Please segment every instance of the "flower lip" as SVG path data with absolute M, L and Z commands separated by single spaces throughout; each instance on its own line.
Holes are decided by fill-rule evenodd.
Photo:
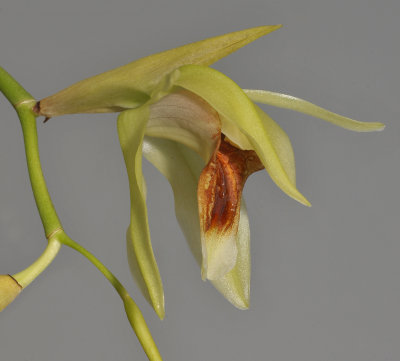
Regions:
M 250 174 L 264 168 L 260 160 L 254 151 L 244 150 L 239 149 L 228 143 L 224 135 L 222 135 L 220 143 L 213 156 L 202 172 L 198 184 L 198 198 L 203 254 L 203 278 L 214 279 L 220 278 L 232 269 L 236 262 L 237 252 L 236 237 L 238 230 L 240 211 L 241 197 L 244 184 Z
M 239 149 L 226 141 L 226 137 L 222 135 L 221 143 L 217 152 L 215 161 L 211 163 L 216 164 L 213 173 L 215 184 L 214 188 L 208 187 L 206 190 L 206 198 L 214 201 L 212 207 L 211 216 L 205 223 L 205 230 L 206 232 L 211 228 L 217 227 L 220 232 L 228 230 L 232 225 L 237 209 L 240 205 L 240 197 L 245 182 L 250 174 L 256 171 L 264 169 L 264 167 L 254 151 L 244 151 Z M 206 167 L 205 172 L 210 172 Z
M 162 96 L 155 102 L 149 105 L 149 118 L 146 128 L 146 136 L 169 139 L 187 146 L 199 154 L 204 160 L 206 165 L 203 169 L 198 180 L 197 193 L 200 221 L 203 261 L 203 277 L 214 280 L 219 279 L 229 272 L 235 266 L 237 259 L 237 238 L 240 216 L 241 197 L 244 184 L 250 174 L 258 170 L 265 169 L 255 150 L 244 150 L 237 144 L 221 132 L 221 125 L 220 114 L 204 99 L 192 92 L 180 87 L 175 87 L 169 94 Z

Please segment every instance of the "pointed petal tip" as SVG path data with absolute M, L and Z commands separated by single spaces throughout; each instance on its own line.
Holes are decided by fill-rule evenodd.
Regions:
M 230 33 L 224 35 L 228 36 L 232 34 L 247 34 L 247 36 L 252 35 L 258 36 L 256 35 L 262 36 L 277 30 L 282 27 L 282 24 L 278 24 L 276 25 L 263 25 L 249 28 L 237 31 Z
M 249 29 L 247 30 L 255 30 L 255 31 L 259 30 L 261 34 L 260 36 L 263 36 L 268 34 L 276 30 L 277 30 L 282 27 L 282 24 L 278 24 L 276 25 L 265 25 Z
M 160 319 L 160 320 L 164 320 L 165 316 L 165 309 L 163 308 L 161 309 L 155 309 L 155 311 Z
M 207 281 L 207 277 L 206 272 L 204 269 L 204 267 L 202 263 L 201 270 L 201 278 L 203 282 L 206 282 Z
M 161 293 L 158 294 L 158 297 L 153 297 L 151 300 L 151 304 L 154 310 L 160 319 L 161 320 L 163 320 L 165 316 L 165 301 L 164 292 L 165 291 L 161 290 Z
M 283 26 L 282 24 L 276 24 L 278 25 L 265 26 L 273 29 L 272 31 L 273 31 L 277 30 Z
M 374 124 L 376 124 L 376 128 L 375 131 L 383 131 L 386 127 L 386 125 L 382 123 L 378 122 L 376 123 Z
M 249 308 L 249 304 L 248 300 L 240 300 L 243 302 L 235 304 L 234 305 L 235 307 L 241 310 L 248 310 Z
M 357 122 L 362 124 L 356 128 L 347 128 L 347 129 L 360 132 L 379 132 L 384 130 L 386 126 L 385 124 L 378 122 Z
M 296 189 L 295 188 L 295 192 L 291 193 L 286 193 L 290 196 L 297 201 L 303 205 L 308 206 L 306 207 L 311 207 L 311 203 Z
M 303 205 L 307 207 L 311 207 L 311 204 L 302 194 L 298 193 L 300 194 L 296 197 L 292 197 L 296 200 Z
M 164 300 L 163 298 L 162 302 L 154 302 L 154 301 L 151 303 L 154 310 L 158 317 L 162 320 L 165 318 L 165 309 Z
M 234 307 L 240 310 L 248 310 L 250 306 L 250 303 L 249 294 L 248 292 L 247 296 L 239 294 L 235 296 L 237 297 L 227 298 L 227 299 Z
M 213 285 L 225 298 L 231 304 L 236 308 L 241 310 L 245 310 L 249 309 L 250 305 L 250 289 L 249 284 L 250 280 L 250 276 L 249 272 L 240 272 L 239 267 L 237 267 L 222 278 L 214 280 L 209 280 Z

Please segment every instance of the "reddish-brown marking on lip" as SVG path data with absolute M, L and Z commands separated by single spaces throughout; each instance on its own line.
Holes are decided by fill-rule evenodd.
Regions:
M 212 229 L 220 233 L 224 233 L 237 232 L 242 191 L 246 180 L 253 173 L 264 168 L 256 153 L 248 150 L 241 150 L 226 142 L 222 135 L 220 145 L 207 165 L 203 170 L 200 176 L 198 187 L 198 195 L 200 219 L 202 230 L 205 233 Z

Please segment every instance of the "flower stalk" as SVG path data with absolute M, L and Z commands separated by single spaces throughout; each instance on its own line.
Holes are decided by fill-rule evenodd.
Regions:
M 56 237 L 52 237 L 49 241 L 43 253 L 29 266 L 25 269 L 12 276 L 19 284 L 24 289 L 40 275 L 50 264 L 54 260 L 62 246 L 60 242 Z
M 23 288 L 27 287 L 40 273 L 44 271 L 55 258 L 63 244 L 74 249 L 86 257 L 91 263 L 95 265 L 112 285 L 122 299 L 128 319 L 150 361 L 161 361 L 162 359 L 141 312 L 127 291 L 117 278 L 92 254 L 68 236 L 64 231 L 49 194 L 42 170 L 39 153 L 36 120 L 37 115 L 34 111 L 36 101 L 10 74 L 0 67 L 0 90 L 15 108 L 20 120 L 23 134 L 28 171 L 35 200 L 48 243 L 46 248 L 39 258 L 24 270 L 12 276 L 8 275 L 0 275 L 0 312 L 16 298 Z

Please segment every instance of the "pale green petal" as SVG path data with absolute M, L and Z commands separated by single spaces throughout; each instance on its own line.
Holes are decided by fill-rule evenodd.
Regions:
M 200 173 L 204 166 L 204 161 L 195 153 L 186 147 L 178 143 L 165 139 L 155 138 L 146 136 L 144 139 L 143 150 L 143 154 L 147 160 L 153 164 L 168 180 L 174 193 L 175 207 L 176 216 L 191 249 L 191 250 L 200 265 L 202 255 L 201 251 L 199 219 L 197 201 L 197 186 Z
M 182 89 L 180 91 L 169 94 L 150 106 L 150 117 L 146 129 L 146 135 L 154 137 L 170 139 L 183 144 L 200 154 L 205 161 L 208 162 L 219 142 L 221 131 L 221 123 L 217 112 L 204 100 L 195 94 Z
M 200 235 L 200 229 L 197 198 L 197 186 L 199 177 L 205 163 L 199 156 L 184 146 L 168 140 L 149 137 L 145 137 L 143 149 L 143 154 L 169 181 L 174 193 L 176 217 L 194 256 L 199 265 L 202 263 L 202 257 Z M 224 296 L 227 300 L 237 307 L 243 309 L 248 307 L 249 301 L 250 269 L 250 262 L 249 247 L 250 237 L 247 214 L 244 208 L 242 199 L 242 206 L 237 239 L 238 253 L 238 265 L 222 278 L 211 282 Z
M 128 231 L 139 268 L 149 293 L 152 305 L 161 319 L 164 317 L 164 294 L 161 279 L 153 251 L 150 239 L 150 233 L 148 223 L 144 184 L 142 172 L 142 146 L 145 129 L 149 115 L 149 109 L 147 105 L 139 108 L 122 112 L 119 116 L 117 122 L 119 138 L 125 161 L 129 179 L 131 199 L 131 223 Z
M 126 248 L 129 267 L 133 278 L 140 290 L 142 294 L 150 305 L 153 305 L 150 297 L 149 291 L 145 282 L 142 275 L 137 259 L 133 245 L 133 242 L 131 236 L 132 231 L 129 225 L 126 232 Z
M 284 192 L 304 205 L 310 205 L 303 195 L 298 191 L 288 175 L 277 154 L 277 152 L 260 118 L 254 105 L 237 84 L 223 74 L 213 69 L 207 67 L 194 65 L 186 65 L 176 70 L 171 76 L 175 85 L 187 89 L 200 96 L 204 99 L 224 117 L 235 123 L 247 136 L 251 144 L 273 180 Z M 231 139 L 230 133 L 226 135 Z M 225 133 L 224 127 L 222 130 Z
M 220 115 L 223 133 L 228 137 L 228 141 L 235 146 L 240 149 L 245 150 L 254 150 L 254 148 L 250 141 L 248 137 L 242 130 L 242 129 L 229 119 L 221 114 Z
M 294 97 L 289 95 L 262 90 L 246 90 L 244 91 L 252 101 L 277 107 L 289 109 L 309 115 L 324 120 L 341 127 L 351 130 L 361 132 L 379 131 L 384 129 L 385 125 L 378 122 L 362 122 L 345 117 L 332 112 L 299 98 Z
M 255 106 L 259 116 L 263 123 L 264 127 L 268 134 L 272 144 L 281 163 L 285 171 L 293 184 L 296 184 L 296 178 L 295 161 L 294 154 L 290 139 L 286 133 L 272 118 L 256 105 Z
M 258 38 L 278 29 L 281 25 L 262 26 L 239 31 L 203 40 L 142 58 L 126 65 L 89 78 L 81 81 L 55 94 L 40 101 L 40 114 L 49 117 L 65 114 L 80 113 L 114 112 L 137 107 L 145 102 L 164 76 L 184 64 L 190 64 L 209 65 L 226 56 Z

